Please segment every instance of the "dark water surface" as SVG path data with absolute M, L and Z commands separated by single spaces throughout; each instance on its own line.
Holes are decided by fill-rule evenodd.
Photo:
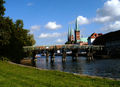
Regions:
M 86 57 L 78 57 L 77 61 L 72 61 L 72 57 L 68 56 L 66 59 L 66 62 L 63 63 L 62 61 L 62 57 L 61 56 L 57 56 L 56 55 L 55 60 L 53 64 L 50 60 L 50 57 L 48 61 L 46 61 L 46 57 L 42 56 L 43 57 L 37 58 L 36 65 L 36 67 L 44 69 L 55 70 L 57 70 L 67 72 L 73 73 L 84 74 L 94 76 L 100 76 L 105 77 L 116 78 L 120 78 L 120 59 L 95 59 L 91 61 L 88 61 Z

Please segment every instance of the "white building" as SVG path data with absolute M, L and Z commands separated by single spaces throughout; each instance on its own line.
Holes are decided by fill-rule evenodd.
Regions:
M 92 44 L 97 37 L 102 35 L 102 33 L 96 34 L 98 33 L 94 33 L 89 37 L 88 38 L 88 45 L 92 45 Z

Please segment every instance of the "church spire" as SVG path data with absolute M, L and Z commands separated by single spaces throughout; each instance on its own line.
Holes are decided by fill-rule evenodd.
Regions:
M 70 32 L 70 26 L 68 29 L 68 41 L 70 41 L 70 35 L 71 37 Z
M 79 31 L 78 22 L 77 18 L 76 20 L 75 27 L 75 31 Z
M 71 33 L 70 31 L 72 37 L 73 34 L 73 30 L 71 26 Z
M 70 41 L 74 41 L 74 39 L 73 30 L 71 26 L 70 33 Z
M 68 29 L 68 38 L 70 35 L 70 26 Z

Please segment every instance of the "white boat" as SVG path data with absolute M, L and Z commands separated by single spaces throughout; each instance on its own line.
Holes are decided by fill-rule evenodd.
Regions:
M 36 54 L 35 58 L 36 57 L 37 58 L 42 56 L 40 54 Z

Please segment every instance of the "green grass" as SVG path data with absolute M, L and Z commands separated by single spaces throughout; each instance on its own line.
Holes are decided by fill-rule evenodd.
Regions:
M 120 87 L 120 81 L 111 80 L 107 79 L 97 78 L 93 78 L 86 76 L 82 76 L 71 74 L 66 73 L 57 71 L 40 70 L 34 68 L 21 66 L 13 64 L 11 64 L 7 62 L 1 62 L 0 60 L 0 87 Z

